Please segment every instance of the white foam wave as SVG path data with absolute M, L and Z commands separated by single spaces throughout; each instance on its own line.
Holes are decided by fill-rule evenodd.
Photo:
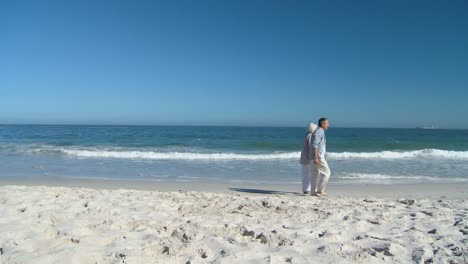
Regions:
M 409 176 L 397 175 L 375 174 L 356 173 L 351 173 L 337 177 L 340 179 L 348 180 L 381 181 L 396 181 L 400 180 L 405 181 L 419 181 L 442 182 L 468 182 L 468 178 L 458 178 L 460 177 L 455 178 L 451 177 L 452 178 L 446 178 L 431 176 L 423 176 L 413 175 Z
M 435 158 L 458 159 L 468 159 L 468 151 L 455 151 L 432 149 L 423 149 L 425 150 L 403 151 L 392 151 L 370 152 L 350 152 L 332 153 L 328 153 L 328 157 L 335 159 L 392 159 L 415 158 Z
M 300 156 L 300 152 L 287 152 L 277 153 L 255 154 L 229 153 L 211 153 L 189 152 L 169 152 L 150 150 L 133 150 L 95 149 L 52 148 L 48 147 L 46 148 L 34 149 L 34 153 L 46 152 L 55 153 L 60 153 L 71 156 L 87 158 L 110 158 L 133 159 L 162 160 L 297 160 Z M 455 151 L 432 149 L 423 149 L 425 150 L 403 151 L 360 152 L 337 152 L 327 153 L 328 157 L 333 160 L 362 159 L 394 159 L 417 158 L 461 159 L 468 159 L 468 151 Z
M 165 152 L 143 151 L 101 151 L 79 150 L 75 150 L 63 149 L 62 152 L 68 155 L 80 157 L 87 157 L 116 158 L 139 159 L 164 160 L 263 160 L 286 159 L 298 159 L 300 153 L 298 152 L 263 154 L 247 154 L 225 153 L 202 153 L 180 152 Z

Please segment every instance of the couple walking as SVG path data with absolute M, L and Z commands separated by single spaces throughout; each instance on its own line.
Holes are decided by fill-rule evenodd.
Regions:
M 328 118 L 320 118 L 317 125 L 313 123 L 309 123 L 308 131 L 305 137 L 303 148 L 301 154 L 300 165 L 301 163 L 302 185 L 302 190 L 304 194 L 308 194 L 310 192 L 311 195 L 320 196 L 326 195 L 325 190 L 331 173 L 327 161 L 325 160 L 326 146 L 326 139 L 325 132 L 329 126 Z

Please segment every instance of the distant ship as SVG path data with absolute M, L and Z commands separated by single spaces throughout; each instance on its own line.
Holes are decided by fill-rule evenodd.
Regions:
M 415 128 L 418 129 L 426 129 L 430 130 L 439 129 L 438 127 L 434 125 L 429 125 L 431 126 L 419 126 Z

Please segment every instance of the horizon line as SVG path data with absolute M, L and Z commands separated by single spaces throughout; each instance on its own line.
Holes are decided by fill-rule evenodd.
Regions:
M 278 125 L 199 125 L 189 124 L 185 125 L 175 124 L 115 124 L 83 124 L 78 123 L 74 124 L 46 123 L 0 123 L 0 126 L 9 126 L 7 125 L 16 126 L 106 126 L 135 127 L 236 127 L 271 128 L 302 128 L 307 126 L 294 126 L 288 125 L 284 126 Z M 376 127 L 366 126 L 362 127 L 356 126 L 333 126 L 330 128 L 345 128 L 368 129 L 409 129 L 432 130 L 468 130 L 468 128 L 445 128 L 445 127 L 434 129 L 421 129 L 416 126 L 414 127 Z

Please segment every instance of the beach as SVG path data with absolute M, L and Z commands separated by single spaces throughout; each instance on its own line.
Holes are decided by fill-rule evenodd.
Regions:
M 56 179 L 45 181 L 30 179 L 3 178 L 0 182 L 0 263 L 294 263 L 467 263 L 468 259 L 468 185 L 464 183 L 457 184 L 373 185 L 329 185 L 329 196 L 319 198 L 300 194 L 298 185 L 267 185 L 243 184 L 150 182 L 134 181 Z
M 1 5 L 0 120 L 0 264 L 199 264 L 278 263 L 337 264 L 413 263 L 422 264 L 468 264 L 468 118 L 468 51 L 468 1 L 380 1 L 293 1 L 3 1 Z
M 304 128 L 272 127 L 82 126 L 3 125 L 0 132 L 0 263 L 467 263 L 468 161 L 468 130 L 442 130 L 333 128 L 327 134 L 329 144 L 327 157 L 332 173 L 326 197 L 305 196 L 301 192 L 299 157 Z

